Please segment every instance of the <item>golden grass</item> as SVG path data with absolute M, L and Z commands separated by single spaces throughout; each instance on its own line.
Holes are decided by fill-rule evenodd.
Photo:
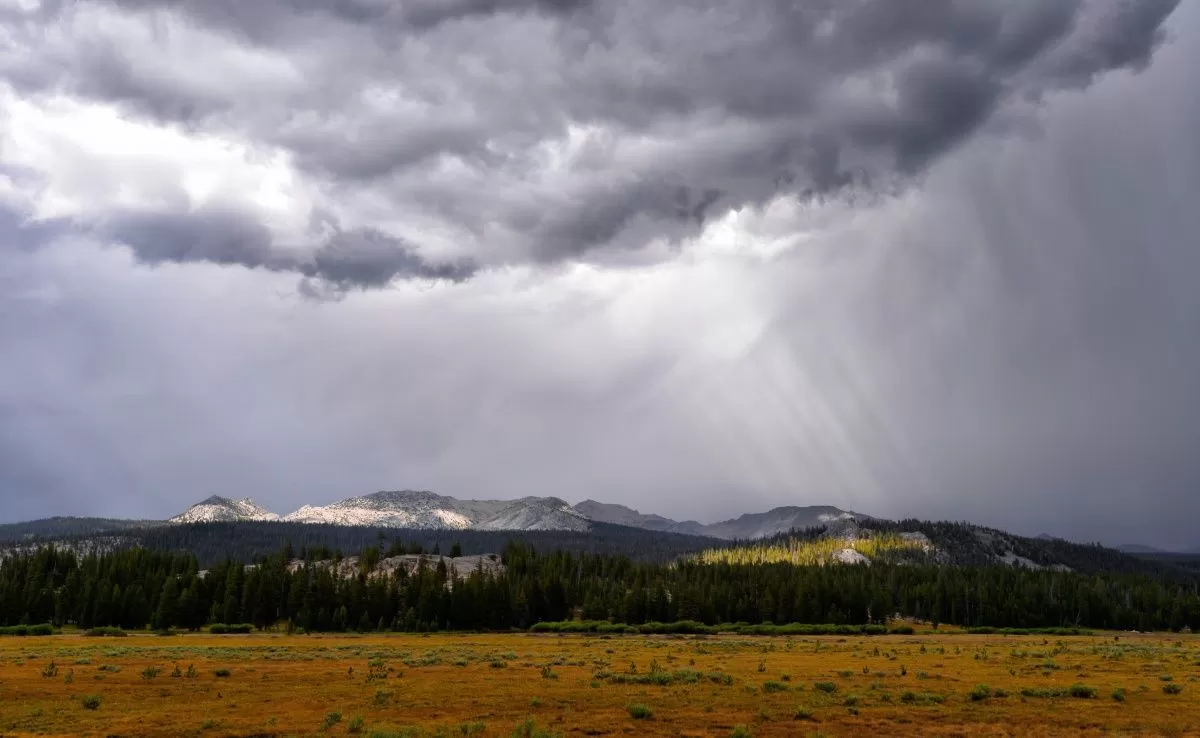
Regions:
M 449 635 L 291 636 L 269 634 L 245 636 L 184 635 L 166 638 L 146 634 L 106 640 L 72 635 L 35 638 L 0 638 L 0 735 L 124 736 L 347 735 L 361 715 L 361 735 L 508 736 L 530 717 L 541 728 L 565 736 L 729 736 L 741 725 L 753 736 L 1112 735 L 1200 735 L 1200 640 L 1191 636 L 1113 635 L 1075 638 L 939 635 L 799 638 L 506 635 Z M 1096 690 L 1094 699 L 1068 696 L 1076 683 Z M 973 700 L 972 693 L 981 684 L 991 688 L 990 697 Z M 99 708 L 86 709 L 84 699 L 99 695 Z M 1178 695 L 1163 690 L 1170 683 L 1182 687 Z M 1111 697 L 1123 688 L 1123 702 Z

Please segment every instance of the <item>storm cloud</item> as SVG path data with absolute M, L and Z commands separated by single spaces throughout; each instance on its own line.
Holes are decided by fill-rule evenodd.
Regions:
M 127 514 L 166 514 L 209 493 L 251 494 L 280 509 L 383 488 L 426 486 L 460 496 L 543 494 L 631 503 L 675 517 L 720 517 L 778 504 L 829 503 L 889 516 L 966 517 L 1036 532 L 1194 544 L 1179 521 L 1198 514 L 1195 401 L 1200 392 L 1197 217 L 1200 105 L 1187 71 L 1200 63 L 1200 15 L 1179 0 L 818 0 L 809 2 L 468 0 L 394 3 L 371 0 L 128 0 L 65 2 L 0 3 L 0 342 L 0 494 L 41 496 L 0 510 L 1 516 L 77 512 L 101 494 Z
M 1020 115 L 1050 92 L 1087 86 L 1104 73 L 1147 65 L 1179 0 L 1107 1 L 867 2 L 668 3 L 501 0 L 395 4 L 360 0 L 271 0 L 261 3 L 121 0 L 43 5 L 7 24 L 15 42 L 0 71 L 18 93 L 31 99 L 63 92 L 118 107 L 126 115 L 202 135 L 235 137 L 314 190 L 309 200 L 289 207 L 296 218 L 319 209 L 406 243 L 402 268 L 392 260 L 360 260 L 353 274 L 359 286 L 385 286 L 393 278 L 463 271 L 422 259 L 469 258 L 486 265 L 590 259 L 593 251 L 639 249 L 659 238 L 674 243 L 697 234 L 707 219 L 784 195 L 805 198 L 853 190 L 892 191 L 996 119 Z M 192 246 L 148 247 L 169 219 L 172 238 L 214 249 L 220 263 L 282 264 L 264 256 L 284 234 L 254 220 L 260 209 L 241 192 L 222 192 L 222 215 L 200 214 L 214 195 L 178 197 L 172 210 L 121 214 L 120 241 L 152 259 L 200 254 Z M 422 244 L 415 234 L 432 228 L 443 232 L 437 244 Z M 233 209 L 242 225 L 219 237 Z M 146 234 L 129 233 L 128 225 L 145 222 Z M 304 233 L 297 246 L 322 247 Z M 389 227 L 373 222 L 388 210 Z

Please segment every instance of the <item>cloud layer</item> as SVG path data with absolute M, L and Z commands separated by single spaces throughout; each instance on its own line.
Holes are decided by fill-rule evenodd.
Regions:
M 1034 532 L 1197 545 L 1185 523 L 1200 514 L 1192 400 L 1200 394 L 1200 300 L 1195 289 L 1200 103 L 1187 75 L 1200 63 L 1200 13 L 1176 0 L 699 2 L 264 0 L 65 2 L 13 0 L 0 5 L 0 434 L 0 518 L 72 513 L 167 515 L 210 493 L 250 494 L 279 509 L 386 488 L 423 486 L 462 496 L 543 494 L 617 501 L 678 517 L 714 518 L 781 504 L 837 504 L 880 515 L 968 518 Z
M 853 191 L 894 191 L 979 130 L 1021 115 L 1052 91 L 1085 87 L 1107 72 L 1146 65 L 1178 0 L 926 2 L 680 2 L 664 4 L 539 0 L 385 3 L 368 0 L 271 0 L 251 4 L 229 1 L 117 0 L 113 2 L 47 3 L 7 12 L 10 48 L 0 67 L 14 94 L 30 102 L 61 95 L 109 106 L 120 118 L 109 134 L 130 141 L 117 156 L 107 138 L 94 140 L 94 164 L 125 169 L 110 176 L 135 190 L 123 203 L 79 197 L 57 215 L 83 221 L 148 262 L 206 260 L 255 268 L 290 269 L 341 287 L 379 287 L 399 278 L 464 278 L 482 265 L 581 260 L 694 236 L 708 219 L 783 195 L 804 198 Z M 137 161 L 139 129 L 147 124 L 241 148 L 225 152 L 224 178 L 188 187 L 187 162 L 153 182 Z M 88 171 L 37 172 L 45 189 L 29 206 L 39 213 Z M 18 126 L 7 144 L 21 150 Z

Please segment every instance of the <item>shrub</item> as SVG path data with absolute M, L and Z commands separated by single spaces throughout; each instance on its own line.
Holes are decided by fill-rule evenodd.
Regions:
M 979 685 L 969 693 L 969 698 L 973 701 L 982 701 L 992 697 L 992 691 L 987 685 Z
M 364 718 L 360 715 L 355 715 L 350 721 L 347 726 L 347 733 L 352 734 L 358 734 L 363 731 L 365 724 Z
M 763 685 L 763 691 L 767 693 L 776 693 L 788 691 L 788 686 L 780 682 L 768 680 Z
M 802 707 L 797 709 L 792 718 L 797 721 L 806 721 L 817 722 L 811 710 Z
M 815 690 L 830 694 L 837 692 L 837 686 L 834 682 L 824 681 L 822 682 L 815 682 L 813 686 Z
M 44 678 L 53 678 L 57 676 L 58 672 L 58 668 L 55 661 L 51 660 L 43 669 L 41 673 Z
M 194 679 L 198 677 L 198 672 L 193 664 L 189 664 L 184 676 L 189 679 Z
M 108 626 L 103 627 L 97 627 L 88 629 L 83 635 L 90 637 L 124 637 L 128 635 L 124 630 L 118 627 Z
M 232 624 L 227 624 L 217 623 L 210 626 L 209 632 L 214 635 L 239 634 L 250 634 L 253 630 L 254 626 L 248 623 Z
M 156 678 L 159 674 L 161 670 L 159 667 L 151 665 L 146 667 L 141 674 L 141 678 L 144 680 L 150 680 Z
M 549 665 L 542 666 L 541 672 L 542 678 L 547 679 L 557 679 L 558 675 L 554 673 L 552 669 Z
M 638 703 L 639 704 L 631 704 L 627 706 L 627 710 L 630 716 L 636 720 L 643 720 L 651 718 L 653 714 L 651 709 L 647 705 Z
M 82 705 L 85 709 L 92 710 L 98 710 L 103 699 L 98 695 L 89 695 L 82 698 Z
M 553 732 L 548 729 L 539 727 L 532 718 L 528 718 L 527 720 L 516 727 L 511 734 L 511 738 L 561 738 L 561 734 Z
M 734 727 L 730 734 L 730 738 L 752 738 L 752 733 L 750 728 L 745 725 L 739 725 Z
M 227 678 L 231 676 L 231 670 L 224 668 L 216 669 L 214 672 L 215 677 L 222 678 Z
M 335 711 L 327 714 L 325 717 L 320 729 L 325 732 L 341 721 L 342 717 L 341 713 Z
M 1099 690 L 1079 683 L 1071 685 L 1068 689 L 1068 694 L 1072 697 L 1082 699 L 1094 699 L 1097 695 Z
M 17 636 L 21 637 L 32 636 L 44 636 L 53 635 L 55 631 L 54 627 L 48 623 L 43 624 L 7 626 L 8 627 L 0 627 L 0 636 Z
M 1163 685 L 1162 690 L 1165 694 L 1172 695 L 1176 695 L 1181 693 L 1183 688 L 1182 686 L 1176 683 L 1168 683 Z
M 1126 693 L 1124 688 L 1118 688 L 1113 691 L 1111 696 L 1114 701 L 1121 702 L 1125 701 L 1125 697 Z

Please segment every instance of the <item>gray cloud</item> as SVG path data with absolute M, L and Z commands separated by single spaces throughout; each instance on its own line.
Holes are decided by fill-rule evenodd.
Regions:
M 299 273 L 336 290 L 383 287 L 397 279 L 414 278 L 460 281 L 469 278 L 476 269 L 471 263 L 431 265 L 419 256 L 412 246 L 397 238 L 373 229 L 342 230 L 332 223 L 333 233 L 315 250 L 279 248 L 273 241 L 270 231 L 247 214 L 231 210 L 211 208 L 185 214 L 140 212 L 113 214 L 102 227 L 102 232 L 110 238 L 131 248 L 138 260 L 148 264 L 202 262 Z
M 52 88 L 125 105 L 136 113 L 285 150 L 313 182 L 329 182 L 327 208 L 345 207 L 364 196 L 383 199 L 408 216 L 450 228 L 461 252 L 485 264 L 589 258 L 595 250 L 638 248 L 657 237 L 675 241 L 695 234 L 707 219 L 784 194 L 799 196 L 894 188 L 988 125 L 1001 110 L 1011 115 L 1053 91 L 1083 87 L 1109 71 L 1144 66 L 1163 37 L 1162 25 L 1179 0 L 1112 0 L 953 2 L 708 2 L 591 4 L 580 0 L 466 0 L 393 4 L 362 0 L 305 0 L 252 3 L 119 0 L 112 4 L 76 3 L 51 7 L 22 35 L 29 49 L 0 67 L 27 94 Z M 169 8 L 218 36 L 203 43 L 226 46 L 230 74 L 206 82 L 187 57 L 184 27 L 164 27 L 132 45 L 121 37 L 137 26 L 93 24 L 86 12 L 124 11 L 150 28 L 170 22 L 146 13 Z M 177 61 L 155 71 L 131 49 L 143 48 Z M 239 239 L 249 249 L 242 260 L 251 267 L 263 261 L 255 238 Z M 66 28 L 58 46 L 40 39 L 41 28 Z M 202 230 L 195 239 L 210 238 L 208 218 L 185 219 Z M 237 250 L 220 255 L 225 263 L 239 262 Z M 386 284 L 386 265 L 378 278 L 359 283 Z M 588 138 L 582 147 L 567 142 L 570 136 Z

